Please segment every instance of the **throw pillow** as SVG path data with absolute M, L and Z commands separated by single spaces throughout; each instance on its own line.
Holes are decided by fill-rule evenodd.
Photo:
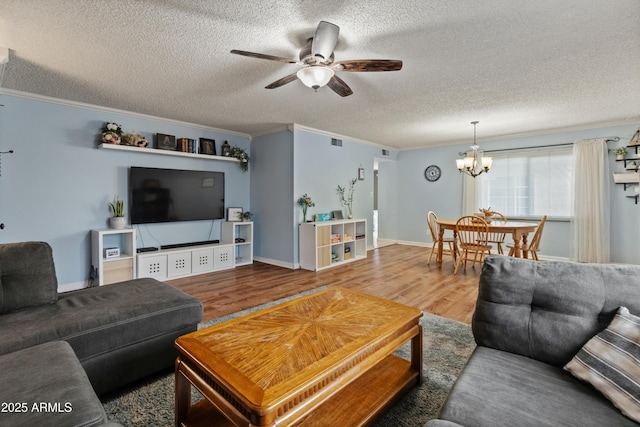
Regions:
M 568 364 L 564 368 L 578 378 L 591 384 L 616 406 L 622 413 L 636 422 L 640 422 L 640 317 L 631 314 L 627 308 L 620 307 L 609 326 L 588 341 Z

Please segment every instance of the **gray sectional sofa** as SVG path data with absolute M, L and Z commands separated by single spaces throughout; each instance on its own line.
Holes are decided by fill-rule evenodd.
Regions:
M 12 385 L 0 390 L 0 401 L 7 402 L 48 403 L 59 402 L 68 403 L 63 396 L 70 396 L 66 386 L 55 387 L 55 372 L 69 372 L 65 377 L 74 378 L 71 388 L 89 389 L 98 396 L 159 371 L 173 366 L 177 354 L 173 343 L 177 337 L 195 330 L 203 315 L 203 305 L 196 299 L 168 285 L 153 279 L 138 279 L 105 286 L 58 294 L 55 270 L 51 247 L 45 242 L 24 242 L 0 245 L 0 383 Z M 92 413 L 86 420 L 76 416 L 85 404 L 91 405 L 100 402 L 96 398 L 86 402 L 78 402 L 71 413 L 52 425 L 100 425 L 107 421 L 99 415 L 102 406 L 86 413 Z M 14 416 L 25 425 L 43 425 L 40 418 L 31 419 L 26 416 L 44 416 L 31 410 L 26 414 Z M 16 374 L 16 369 L 23 369 L 22 373 Z M 55 358 L 48 353 L 62 355 Z M 15 367 L 18 356 L 21 362 Z
M 637 426 L 635 422 L 625 416 L 597 390 L 587 383 L 577 379 L 563 368 L 590 339 L 608 326 L 620 306 L 627 307 L 632 315 L 640 315 L 640 267 L 546 261 L 538 262 L 501 256 L 490 256 L 485 261 L 480 279 L 478 300 L 472 322 L 472 327 L 477 346 L 442 407 L 438 419 L 427 422 L 427 427 L 482 426 L 574 426 L 578 427 Z

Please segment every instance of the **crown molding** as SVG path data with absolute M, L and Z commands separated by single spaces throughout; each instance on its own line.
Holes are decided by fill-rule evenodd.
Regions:
M 351 141 L 364 144 L 373 146 L 392 151 L 399 151 L 397 148 L 369 141 L 331 132 L 313 128 L 295 123 L 288 126 L 291 132 L 298 130 L 306 131 L 323 135 L 334 138 Z
M 0 95 L 5 95 L 27 99 L 54 104 L 96 111 L 109 114 L 117 114 L 174 125 L 183 126 L 214 132 L 241 137 L 251 141 L 252 137 L 251 135 L 234 131 L 193 123 L 139 113 L 75 101 L 67 100 L 26 92 L 10 89 L 0 88 Z

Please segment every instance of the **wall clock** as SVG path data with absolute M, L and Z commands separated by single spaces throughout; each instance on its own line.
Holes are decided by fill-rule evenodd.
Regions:
M 427 180 L 431 182 L 435 182 L 439 179 L 441 175 L 441 171 L 439 167 L 435 165 L 429 165 L 425 170 L 424 175 Z

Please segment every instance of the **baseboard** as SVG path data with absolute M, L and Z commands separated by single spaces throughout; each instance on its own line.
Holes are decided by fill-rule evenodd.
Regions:
M 64 284 L 59 284 L 58 287 L 58 293 L 63 293 L 86 288 L 87 286 L 87 282 L 82 281 L 84 282 L 76 282 Z
M 406 241 L 400 240 L 396 240 L 395 243 L 403 245 L 426 247 L 430 248 L 434 244 L 426 242 Z
M 285 268 L 292 269 L 299 269 L 300 267 L 299 263 L 291 263 L 285 262 L 278 260 L 267 258 L 262 257 L 254 256 L 254 261 L 257 261 L 268 264 Z

